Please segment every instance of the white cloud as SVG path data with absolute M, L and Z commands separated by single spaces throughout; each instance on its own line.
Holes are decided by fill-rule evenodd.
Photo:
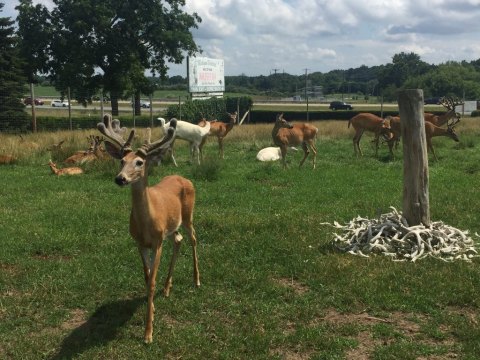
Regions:
M 366 0 L 362 2 L 355 0 L 186 0 L 186 12 L 197 12 L 203 20 L 193 32 L 195 40 L 202 48 L 205 56 L 224 59 L 226 74 L 268 75 L 274 67 L 291 74 L 302 74 L 304 70 L 325 72 L 335 69 L 344 69 L 385 64 L 391 61 L 393 55 L 402 51 L 417 53 L 427 63 L 439 63 L 454 59 L 471 61 L 480 58 L 480 49 L 477 38 L 480 31 L 480 0 Z M 184 75 L 186 66 L 172 66 L 171 75 Z M 15 1 L 8 1 L 8 7 L 13 9 Z

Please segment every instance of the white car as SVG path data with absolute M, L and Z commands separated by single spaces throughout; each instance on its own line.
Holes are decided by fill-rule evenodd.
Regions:
M 140 101 L 140 106 L 143 108 L 150 108 L 150 103 L 149 101 L 141 100 Z
M 150 102 L 145 100 L 140 100 L 139 103 L 140 107 L 143 108 L 150 108 Z M 134 105 L 134 104 L 132 101 L 131 104 L 132 108 Z
M 69 102 L 68 101 L 54 100 L 51 102 L 51 106 L 54 107 L 67 107 L 69 106 Z

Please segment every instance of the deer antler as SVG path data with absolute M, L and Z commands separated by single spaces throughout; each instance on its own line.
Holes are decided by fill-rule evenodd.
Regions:
M 457 105 L 461 105 L 465 103 L 464 102 L 457 98 L 451 97 L 442 97 L 440 100 L 440 104 L 449 110 L 454 110 Z
M 126 142 L 120 134 L 119 136 L 120 125 L 120 121 L 116 119 L 113 122 L 114 125 L 112 127 L 112 118 L 110 114 L 105 114 L 103 123 L 98 123 L 97 128 L 100 132 L 113 142 L 113 143 L 106 141 L 108 143 L 114 146 L 124 154 L 132 151 L 131 144 L 135 134 L 135 130 L 132 129 L 128 138 Z
M 165 147 L 165 144 L 169 144 L 174 140 L 175 136 L 177 121 L 175 118 L 170 121 L 170 126 L 167 131 L 166 135 L 162 138 L 152 143 L 151 144 L 149 136 L 148 138 L 141 147 L 136 153 L 141 156 L 146 158 L 147 157 L 154 157 L 160 153 Z
M 453 117 L 451 120 L 451 122 L 447 122 L 447 127 L 449 128 L 453 128 L 459 121 L 460 123 L 460 117 L 458 113 L 457 116 Z

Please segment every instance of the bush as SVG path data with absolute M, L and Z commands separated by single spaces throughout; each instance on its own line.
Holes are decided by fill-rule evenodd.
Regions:
M 227 112 L 232 113 L 236 111 L 238 106 L 240 114 L 243 114 L 253 106 L 253 100 L 249 97 L 226 97 L 224 98 L 212 98 L 205 100 L 189 100 L 181 105 L 172 105 L 167 108 L 166 115 L 168 119 L 177 118 L 196 123 L 203 118 L 210 120 L 215 119 L 222 121 L 229 121 Z

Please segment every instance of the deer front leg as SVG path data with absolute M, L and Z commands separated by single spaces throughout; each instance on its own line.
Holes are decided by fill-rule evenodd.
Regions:
M 147 292 L 148 290 L 148 283 L 150 271 L 149 264 L 150 263 L 149 256 L 149 248 L 139 247 L 139 251 L 141 256 L 143 267 L 145 282 L 147 286 Z
M 153 329 L 154 305 L 153 304 L 155 292 L 156 277 L 158 270 L 159 265 L 162 252 L 162 240 L 161 240 L 157 247 L 154 251 L 154 256 L 153 263 L 150 268 L 150 272 L 148 280 L 147 289 L 147 308 L 146 323 L 145 334 L 144 339 L 145 343 L 152 343 Z
M 301 161 L 299 166 L 301 167 L 305 161 L 308 156 L 310 151 L 309 150 L 307 144 L 304 142 L 302 142 L 302 148 L 304 152 L 304 156 L 302 160 Z
M 281 145 L 280 147 L 281 151 L 283 166 L 283 167 L 285 170 L 287 166 L 286 162 L 287 146 L 285 145 Z

